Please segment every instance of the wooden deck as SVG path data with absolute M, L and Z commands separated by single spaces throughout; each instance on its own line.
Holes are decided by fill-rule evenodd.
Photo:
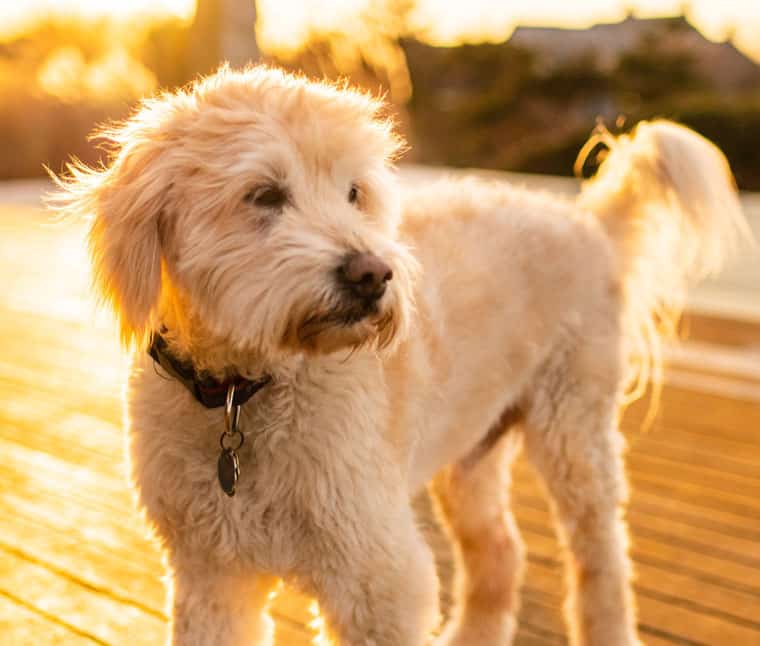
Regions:
M 81 225 L 49 227 L 37 206 L 0 206 L 0 511 L 0 643 L 13 646 L 59 644 L 127 644 L 134 646 L 162 643 L 166 627 L 160 557 L 133 508 L 125 482 L 119 400 L 125 360 L 118 350 L 110 321 L 95 316 L 88 298 Z M 636 430 L 644 407 L 638 405 L 626 415 L 625 426 L 631 447 L 628 463 L 633 493 L 629 516 L 638 578 L 636 585 L 642 636 L 649 645 L 760 645 L 760 331 L 757 326 L 696 317 L 691 323 L 692 339 L 676 356 L 657 423 L 646 435 Z M 560 611 L 563 585 L 559 554 L 543 495 L 526 463 L 517 466 L 514 497 L 517 517 L 530 551 L 517 644 L 528 646 L 566 643 Z M 308 601 L 287 590 L 276 600 L 277 644 L 293 646 L 310 643 Z M 436 528 L 431 524 L 424 499 L 417 503 L 441 562 L 443 579 L 450 579 L 450 561 Z

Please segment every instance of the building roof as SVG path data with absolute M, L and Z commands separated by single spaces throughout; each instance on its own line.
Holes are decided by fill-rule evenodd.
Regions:
M 654 39 L 658 47 L 674 53 L 687 52 L 697 59 L 698 67 L 702 74 L 720 85 L 735 87 L 751 82 L 760 82 L 760 66 L 741 52 L 729 41 L 718 43 L 706 39 L 684 16 L 660 18 L 638 18 L 630 16 L 623 20 L 615 23 L 600 23 L 586 29 L 573 29 L 521 26 L 516 28 L 508 42 L 512 45 L 538 53 L 540 65 L 546 69 L 551 69 L 585 57 L 592 57 L 597 67 L 603 71 L 609 71 L 615 67 L 621 55 L 638 47 L 643 41 Z

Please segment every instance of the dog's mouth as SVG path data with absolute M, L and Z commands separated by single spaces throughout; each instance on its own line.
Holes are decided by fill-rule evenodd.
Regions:
M 323 313 L 314 314 L 304 319 L 295 332 L 297 343 L 300 347 L 309 350 L 330 352 L 341 347 L 357 348 L 374 342 L 379 347 L 386 347 L 394 337 L 396 328 L 394 312 L 390 307 L 382 310 L 377 300 L 363 300 Z
M 365 303 L 349 308 L 307 317 L 299 327 L 298 333 L 299 339 L 302 343 L 308 342 L 309 338 L 318 334 L 326 329 L 335 328 L 350 328 L 364 321 L 368 321 L 373 317 L 377 317 L 379 313 L 377 303 Z
M 375 299 L 367 299 L 355 303 L 350 307 L 335 313 L 333 317 L 335 324 L 345 326 L 351 326 L 364 320 L 378 317 L 380 313 L 379 302 Z

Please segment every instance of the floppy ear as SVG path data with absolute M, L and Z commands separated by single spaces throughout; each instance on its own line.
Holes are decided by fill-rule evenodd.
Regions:
M 52 197 L 53 204 L 68 214 L 86 215 L 92 218 L 89 234 L 89 246 L 95 287 L 101 299 L 113 309 L 119 321 L 122 342 L 126 345 L 145 343 L 152 328 L 161 289 L 161 246 L 159 232 L 159 220 L 170 184 L 169 173 L 162 149 L 166 144 L 125 128 L 114 139 L 121 138 L 121 147 L 109 167 L 96 171 L 77 163 L 68 165 L 69 177 L 56 180 L 63 192 Z

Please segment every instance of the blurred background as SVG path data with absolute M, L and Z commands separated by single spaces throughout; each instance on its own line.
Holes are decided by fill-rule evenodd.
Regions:
M 655 115 L 683 121 L 717 142 L 731 159 L 740 187 L 760 190 L 760 4 L 747 0 L 704 0 L 695 2 L 590 0 L 580 3 L 546 0 L 528 2 L 404 0 L 258 0 L 162 0 L 27 0 L 0 7 L 0 178 L 40 176 L 44 162 L 56 171 L 72 153 L 92 162 L 99 154 L 85 139 L 96 123 L 124 116 L 139 98 L 183 83 L 229 59 L 233 66 L 263 59 L 319 77 L 345 77 L 375 92 L 384 92 L 397 109 L 404 132 L 412 143 L 410 161 L 565 175 L 570 173 L 575 155 L 598 119 L 618 128 Z
M 123 450 L 121 396 L 127 362 L 111 318 L 97 312 L 90 289 L 85 222 L 54 222 L 41 200 L 51 187 L 43 166 L 58 172 L 72 155 L 95 165 L 104 155 L 87 137 L 97 123 L 125 117 L 140 98 L 185 83 L 227 61 L 236 66 L 263 61 L 319 77 L 342 78 L 386 96 L 411 147 L 400 172 L 404 183 L 426 182 L 443 173 L 470 172 L 573 196 L 579 185 L 571 176 L 575 155 L 600 119 L 613 131 L 626 130 L 644 117 L 663 116 L 687 123 L 723 148 L 734 169 L 750 226 L 760 240 L 760 7 L 758 0 L 610 0 L 505 2 L 500 0 L 120 0 L 3 0 L 0 4 L 0 338 L 0 644 L 12 646 L 59 644 L 162 644 L 167 625 L 160 553 L 130 501 Z M 646 398 L 627 410 L 621 424 L 629 444 L 627 467 L 632 485 L 630 522 L 641 635 L 648 646 L 760 646 L 760 254 L 748 246 L 735 255 L 726 270 L 690 293 L 680 346 L 668 347 L 665 389 L 654 422 L 641 432 L 650 404 Z M 562 560 L 545 497 L 529 466 L 521 460 L 515 468 L 513 508 L 529 552 L 516 644 L 534 646 L 568 643 L 562 617 Z M 312 641 L 319 613 L 310 600 L 287 588 L 274 603 L 278 646 L 298 646 Z M 420 522 L 436 554 L 442 579 L 443 612 L 449 612 L 452 555 L 423 494 L 416 502 Z

